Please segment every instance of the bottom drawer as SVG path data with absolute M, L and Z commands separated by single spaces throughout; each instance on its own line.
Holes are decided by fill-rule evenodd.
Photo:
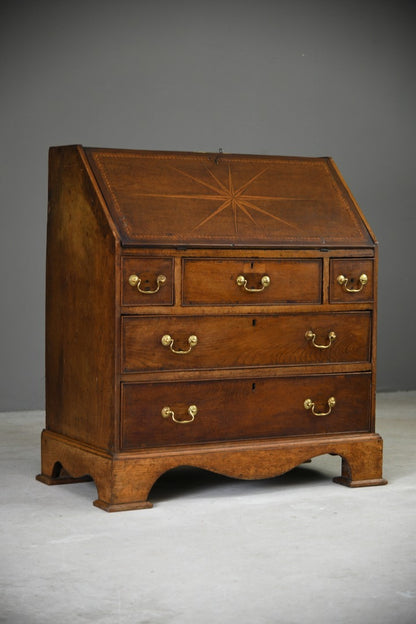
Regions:
M 126 449 L 243 439 L 333 433 L 370 431 L 371 418 L 371 374 L 347 374 L 343 375 L 323 375 L 300 377 L 164 383 L 126 383 L 122 385 L 122 405 L 121 438 L 122 448 Z

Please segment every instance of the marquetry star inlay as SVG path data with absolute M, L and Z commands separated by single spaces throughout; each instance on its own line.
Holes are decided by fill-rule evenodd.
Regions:
M 147 193 L 137 194 L 141 196 L 180 199 L 194 199 L 209 200 L 216 203 L 211 213 L 194 225 L 191 231 L 197 230 L 227 209 L 232 210 L 235 232 L 238 233 L 238 218 L 239 212 L 243 213 L 254 225 L 258 225 L 255 218 L 256 215 L 262 215 L 293 229 L 299 229 L 297 226 L 258 205 L 260 201 L 269 200 L 276 202 L 292 202 L 300 201 L 304 202 L 306 198 L 288 197 L 281 197 L 249 194 L 249 186 L 270 168 L 266 167 L 254 175 L 236 189 L 232 177 L 231 165 L 228 165 L 228 177 L 226 182 L 222 182 L 207 166 L 206 170 L 210 176 L 206 179 L 202 179 L 175 167 L 171 167 L 176 173 L 189 178 L 206 189 L 206 193 L 173 194 Z

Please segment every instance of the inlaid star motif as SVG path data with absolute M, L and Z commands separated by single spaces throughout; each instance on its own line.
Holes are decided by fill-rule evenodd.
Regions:
M 181 199 L 194 199 L 209 200 L 218 203 L 210 214 L 198 222 L 190 231 L 194 231 L 201 228 L 207 223 L 228 208 L 232 209 L 235 233 L 238 233 L 238 214 L 240 210 L 254 225 L 258 225 L 252 213 L 258 213 L 294 229 L 300 228 L 255 204 L 260 200 L 268 200 L 284 202 L 305 201 L 305 198 L 283 197 L 260 195 L 250 195 L 247 188 L 270 168 L 265 167 L 240 186 L 235 189 L 232 177 L 231 165 L 228 165 L 228 178 L 227 183 L 223 183 L 207 166 L 206 170 L 214 182 L 208 182 L 176 167 L 171 167 L 176 173 L 189 178 L 209 190 L 211 193 L 167 194 L 151 193 L 141 194 L 146 196 Z

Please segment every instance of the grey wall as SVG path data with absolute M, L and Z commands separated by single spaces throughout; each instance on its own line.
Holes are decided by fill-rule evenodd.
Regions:
M 216 151 L 289 155 L 332 155 L 381 243 L 378 389 L 383 390 L 416 389 L 415 356 L 415 212 L 413 206 L 416 193 L 415 156 L 415 44 L 412 1 L 320 0 L 190 1 L 68 0 L 38 1 L 3 0 L 0 4 L 1 182 L 1 281 L 0 410 L 43 408 L 44 400 L 44 275 L 47 191 L 47 150 L 50 145 L 74 143 L 108 147 Z

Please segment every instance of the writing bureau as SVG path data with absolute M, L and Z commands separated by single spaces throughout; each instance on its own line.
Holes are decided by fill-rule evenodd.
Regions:
M 332 159 L 100 149 L 66 146 L 50 148 L 46 297 L 46 427 L 42 433 L 42 473 L 36 478 L 51 485 L 93 478 L 99 495 L 94 504 L 108 512 L 149 507 L 148 492 L 161 474 L 179 465 L 194 466 L 244 480 L 277 476 L 320 454 L 340 455 L 342 471 L 336 482 L 353 487 L 385 484 L 382 474 L 382 440 L 375 430 L 376 307 L 377 293 L 377 242 Z

